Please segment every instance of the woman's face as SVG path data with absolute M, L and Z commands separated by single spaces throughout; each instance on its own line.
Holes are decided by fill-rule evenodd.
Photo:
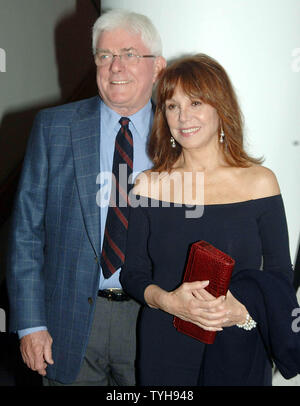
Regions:
M 180 86 L 177 86 L 171 99 L 166 100 L 165 104 L 166 118 L 172 135 L 177 142 L 185 149 L 192 149 L 199 148 L 218 142 L 218 132 L 220 119 L 215 108 L 208 104 L 202 102 L 201 99 L 191 99 L 187 94 L 183 92 Z

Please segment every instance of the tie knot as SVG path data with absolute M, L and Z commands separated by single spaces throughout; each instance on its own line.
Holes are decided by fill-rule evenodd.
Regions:
M 119 119 L 119 123 L 120 123 L 122 127 L 128 127 L 129 122 L 130 120 L 126 117 L 121 117 L 120 121 Z

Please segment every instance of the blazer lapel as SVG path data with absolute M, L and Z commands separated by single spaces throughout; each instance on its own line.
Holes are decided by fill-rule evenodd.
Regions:
M 96 199 L 99 186 L 96 182 L 100 167 L 99 161 L 100 157 L 100 99 L 98 96 L 85 101 L 81 104 L 75 115 L 71 125 L 71 135 L 73 151 L 75 174 L 78 190 L 81 207 L 82 212 L 88 236 L 92 245 L 96 255 L 99 256 L 100 252 L 100 210 L 97 204 Z

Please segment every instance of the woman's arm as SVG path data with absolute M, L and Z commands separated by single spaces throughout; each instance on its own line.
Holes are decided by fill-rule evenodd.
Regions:
M 280 189 L 275 175 L 272 171 L 264 167 L 258 166 L 252 168 L 250 176 L 247 180 L 249 187 L 252 191 L 252 199 L 259 199 L 269 197 L 274 197 L 271 199 L 265 199 L 260 202 L 263 206 L 260 210 L 261 212 L 258 219 L 258 227 L 261 240 L 263 260 L 263 269 L 266 271 L 284 272 L 291 281 L 293 275 L 289 252 L 288 233 L 286 220 L 283 202 L 280 193 Z M 235 324 L 241 324 L 241 322 L 234 322 L 239 313 L 244 316 L 248 313 L 247 307 L 252 308 L 255 301 L 255 296 L 249 303 L 249 296 L 245 302 L 243 298 L 238 299 L 228 292 L 225 305 L 228 307 L 228 321 L 223 326 L 229 326 Z
M 146 211 L 143 207 L 139 206 L 130 208 L 130 213 L 127 240 L 126 259 L 120 274 L 120 281 L 125 291 L 132 297 L 141 303 L 150 307 L 162 310 L 170 314 L 175 315 L 183 319 L 194 323 L 206 329 L 220 329 L 219 324 L 224 321 L 225 311 L 222 306 L 225 299 L 221 297 L 217 299 L 213 297 L 203 299 L 199 296 L 199 292 L 203 291 L 208 282 L 202 282 L 184 283 L 178 288 L 170 292 L 164 290 L 155 284 L 152 275 L 152 262 L 148 252 L 148 241 L 150 233 L 150 229 L 149 220 Z
M 182 319 L 193 323 L 207 330 L 214 331 L 222 330 L 222 325 L 228 321 L 227 314 L 229 308 L 225 304 L 226 301 L 224 296 L 216 298 L 209 294 L 205 289 L 210 281 L 199 281 L 195 282 L 185 282 L 176 289 L 170 292 L 165 291 L 158 286 L 153 284 L 148 286 L 145 290 L 145 301 L 150 307 L 162 310 L 170 314 L 178 317 Z M 236 322 L 242 322 L 245 320 L 240 312 Z

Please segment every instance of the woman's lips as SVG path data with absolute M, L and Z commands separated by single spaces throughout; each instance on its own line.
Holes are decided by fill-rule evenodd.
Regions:
M 200 130 L 200 127 L 190 127 L 192 128 L 179 129 L 180 134 L 184 137 L 186 137 L 190 136 L 194 134 Z

